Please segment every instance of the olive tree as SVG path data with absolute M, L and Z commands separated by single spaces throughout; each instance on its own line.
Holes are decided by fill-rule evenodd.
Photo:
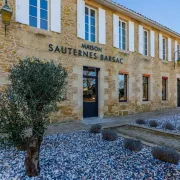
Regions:
M 9 70 L 9 80 L 10 82 L 5 91 L 0 96 L 0 133 L 2 136 L 1 141 L 9 144 L 14 146 L 19 149 L 26 151 L 25 163 L 26 173 L 27 176 L 37 176 L 40 172 L 39 159 L 40 147 L 43 140 L 43 136 L 49 122 L 49 113 L 57 109 L 57 103 L 65 99 L 66 91 L 66 83 L 67 73 L 65 69 L 59 64 L 54 63 L 53 61 L 49 61 L 41 60 L 37 58 L 33 57 L 34 58 L 28 58 L 21 60 Z

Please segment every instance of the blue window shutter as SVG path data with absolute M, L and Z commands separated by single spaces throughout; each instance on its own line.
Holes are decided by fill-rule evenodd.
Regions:
M 16 0 L 16 11 L 15 9 L 16 13 L 16 22 L 19 22 L 20 23 L 29 25 L 29 0 Z
M 52 0 L 50 1 L 51 3 L 51 31 L 52 31 L 56 32 L 61 33 L 61 0 Z

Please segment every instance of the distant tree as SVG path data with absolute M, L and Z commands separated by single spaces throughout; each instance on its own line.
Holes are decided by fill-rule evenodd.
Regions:
M 57 102 L 64 100 L 66 92 L 65 86 L 66 84 L 67 73 L 65 69 L 60 65 L 58 65 L 52 61 L 50 62 L 33 57 L 34 58 L 27 58 L 21 61 L 10 69 L 9 74 L 10 85 L 8 85 L 4 93 L 1 93 L 0 98 L 0 134 L 4 136 L 0 141 L 7 143 L 16 147 L 19 149 L 26 151 L 25 163 L 26 171 L 26 175 L 31 177 L 36 176 L 40 173 L 39 163 L 39 159 L 40 147 L 43 140 L 43 136 L 46 128 L 49 122 L 49 113 L 55 110 L 57 106 Z

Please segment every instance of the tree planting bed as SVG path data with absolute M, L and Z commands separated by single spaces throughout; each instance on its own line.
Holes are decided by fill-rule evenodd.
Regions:
M 145 124 L 140 126 L 150 127 L 149 121 L 150 122 L 151 120 L 155 120 L 158 124 L 158 126 L 157 127 L 153 127 L 153 129 L 156 129 L 165 131 L 169 132 L 176 133 L 180 134 L 180 114 L 174 114 L 172 115 L 160 116 L 147 119 L 145 119 Z M 169 130 L 164 128 L 164 124 L 166 124 L 167 123 L 171 123 L 174 128 L 173 130 Z M 133 123 L 131 124 L 135 124 L 137 123 Z
M 180 152 L 180 134 L 174 133 L 168 131 L 157 129 L 151 128 L 144 126 L 132 124 L 127 124 L 121 126 L 109 128 L 112 129 L 116 130 L 118 133 L 134 138 L 150 143 L 155 144 L 153 145 L 165 146 L 170 148 L 174 148 L 176 150 Z
M 180 165 L 173 165 L 154 159 L 151 153 L 151 147 L 144 145 L 142 150 L 137 153 L 132 152 L 123 147 L 123 138 L 119 136 L 116 141 L 109 142 L 109 141 L 102 140 L 101 134 L 92 134 L 87 131 L 80 131 L 72 133 L 67 133 L 51 135 L 45 137 L 41 147 L 40 160 L 41 174 L 37 177 L 32 179 L 39 180 L 41 179 L 50 180 L 54 179 L 61 180 L 88 180 L 86 179 L 99 180 L 105 179 L 112 180 L 152 180 L 150 179 L 156 180 L 169 179 L 178 180 L 180 176 Z M 20 180 L 31 179 L 25 176 L 25 172 L 24 163 L 25 153 L 17 151 L 13 148 L 9 149 L 4 149 L 0 148 L 0 180 Z

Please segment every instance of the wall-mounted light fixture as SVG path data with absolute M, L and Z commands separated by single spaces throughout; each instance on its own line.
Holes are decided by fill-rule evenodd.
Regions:
M 4 23 L 5 27 L 5 37 L 6 35 L 6 29 L 7 27 L 10 23 L 12 15 L 12 11 L 9 7 L 7 3 L 7 0 L 5 0 L 5 4 L 2 8 L 0 12 L 2 17 L 2 22 Z

